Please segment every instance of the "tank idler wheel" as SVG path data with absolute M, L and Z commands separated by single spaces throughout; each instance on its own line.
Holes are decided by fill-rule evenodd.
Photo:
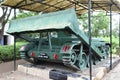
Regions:
M 78 63 L 80 70 L 82 70 L 86 69 L 87 63 L 87 57 L 85 53 L 84 52 L 81 54 L 79 54 L 78 58 L 79 56 L 79 60 Z
M 108 55 L 105 51 L 103 54 L 103 59 L 105 59 L 109 56 Z
M 102 59 L 106 59 L 108 56 L 109 55 L 108 50 L 109 49 L 105 48 L 103 50 L 103 55 Z
M 77 55 L 76 55 L 75 51 L 72 51 L 70 55 L 70 64 L 73 65 L 75 64 L 77 59 Z

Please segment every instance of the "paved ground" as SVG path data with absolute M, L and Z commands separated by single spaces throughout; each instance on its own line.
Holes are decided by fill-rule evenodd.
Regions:
M 14 64 L 13 60 L 12 62 L 8 62 L 0 64 L 0 80 L 46 80 L 41 77 L 38 77 L 34 76 L 21 72 L 17 71 L 13 72 L 14 68 L 13 69 Z M 120 72 L 120 62 L 116 67 L 105 76 L 103 80 L 120 80 L 120 74 L 119 76 Z M 26 61 L 22 60 L 17 60 L 17 62 L 15 63 L 20 64 L 25 64 L 23 63 L 27 64 L 26 63 L 28 64 Z M 93 69 L 98 67 L 102 64 L 106 62 L 104 61 L 102 61 L 102 62 L 95 66 L 93 66 Z M 88 71 L 90 69 L 85 69 L 87 70 L 83 72 L 79 72 L 85 75 L 89 74 Z M 57 67 L 55 65 L 53 66 L 52 64 L 52 67 Z M 50 65 L 46 65 L 49 67 L 50 67 Z M 60 66 L 60 64 L 57 65 Z M 42 64 L 45 65 L 47 64 Z M 94 71 L 93 74 L 95 73 Z
M 14 69 L 14 62 L 12 61 L 8 61 L 10 62 L 1 63 L 0 66 L 0 74 L 3 73 L 11 71 L 15 70 Z M 20 64 L 28 63 L 24 60 L 17 60 L 16 63 L 17 64 L 16 67 L 19 63 Z
M 22 72 L 16 71 L 14 72 L 10 72 L 4 73 L 0 75 L 0 80 L 45 80 L 45 79 L 38 77 L 27 74 L 26 74 Z
M 103 79 L 104 80 L 120 80 L 120 62 L 116 67 L 107 74 L 105 76 Z
M 0 66 L 0 80 L 45 80 L 45 79 L 38 77 L 27 74 L 23 73 L 24 72 L 15 71 L 14 73 L 13 69 L 14 71 L 14 61 L 10 61 L 10 62 L 1 63 Z M 18 64 L 24 64 L 29 62 L 25 62 L 27 61 L 20 59 L 22 60 L 17 60 L 16 62 L 16 66 L 18 66 Z

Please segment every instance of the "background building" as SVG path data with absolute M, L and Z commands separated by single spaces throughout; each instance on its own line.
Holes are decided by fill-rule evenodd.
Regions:
M 9 23 L 7 23 L 5 27 L 3 36 L 1 42 L 0 40 L 0 45 L 10 45 L 14 44 L 14 37 L 13 36 L 6 33 L 7 29 L 8 31 Z

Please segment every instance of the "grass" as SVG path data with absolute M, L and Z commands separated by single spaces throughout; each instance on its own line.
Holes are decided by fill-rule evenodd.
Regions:
M 27 42 L 16 42 L 16 45 L 23 45 L 29 43 Z

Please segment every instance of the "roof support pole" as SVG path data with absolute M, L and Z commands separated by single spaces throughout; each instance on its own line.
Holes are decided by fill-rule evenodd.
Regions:
M 14 72 L 16 69 L 16 38 L 14 34 Z
M 76 2 L 77 4 L 76 0 L 74 0 L 75 2 L 75 12 L 76 10 Z
M 112 68 L 112 4 L 110 4 L 110 46 L 111 44 L 110 49 L 110 71 Z
M 91 0 L 88 0 L 88 21 L 89 33 L 89 59 L 90 71 L 89 69 L 90 73 L 90 80 L 92 80 L 92 60 L 90 59 L 92 59 L 91 46 Z
M 119 15 L 119 48 L 120 46 L 120 13 Z
M 14 72 L 16 69 L 16 36 L 14 34 Z M 14 19 L 16 19 L 16 9 L 14 9 Z

